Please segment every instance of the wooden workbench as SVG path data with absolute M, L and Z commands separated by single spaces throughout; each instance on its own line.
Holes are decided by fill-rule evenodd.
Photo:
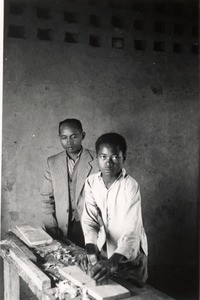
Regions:
M 52 279 L 43 272 L 38 266 L 37 258 L 33 251 L 32 251 L 17 237 L 11 232 L 10 232 L 7 239 L 0 242 L 0 255 L 3 259 L 4 263 L 4 300 L 20 300 L 20 277 L 24 280 L 30 289 L 37 298 L 43 300 L 57 300 L 52 294 L 53 286 Z M 170 300 L 172 298 L 162 293 L 148 285 L 142 288 L 138 288 L 130 284 L 129 288 L 132 296 L 125 300 L 157 300 L 166 299 Z M 80 296 L 76 298 L 77 300 L 81 299 Z

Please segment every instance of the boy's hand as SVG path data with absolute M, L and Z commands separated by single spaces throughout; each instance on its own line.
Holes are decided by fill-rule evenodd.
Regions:
M 100 284 L 104 281 L 107 280 L 109 276 L 112 272 L 116 271 L 117 267 L 118 266 L 114 266 L 109 260 L 101 260 L 93 266 L 91 267 L 90 272 L 91 277 L 98 283 Z
M 110 275 L 117 270 L 119 263 L 125 258 L 124 256 L 120 254 L 114 253 L 110 258 L 106 260 L 102 260 L 97 263 L 91 268 L 90 272 L 91 276 L 96 282 L 101 284 L 103 281 L 107 280 Z
M 85 253 L 83 254 L 81 254 L 78 259 L 78 264 L 79 266 L 82 270 L 83 271 L 87 273 L 90 272 L 91 267 L 97 263 L 98 261 L 96 254 L 93 254 L 89 255 Z
M 86 253 L 82 253 L 84 254 L 80 254 L 78 258 L 77 264 L 81 269 L 82 271 L 86 272 L 87 270 L 87 268 L 88 262 Z
M 98 261 L 98 249 L 96 245 L 94 244 L 86 244 L 85 248 L 86 252 L 86 253 L 81 254 L 78 259 L 78 264 L 81 269 L 85 272 L 88 273 L 93 265 L 95 265 Z

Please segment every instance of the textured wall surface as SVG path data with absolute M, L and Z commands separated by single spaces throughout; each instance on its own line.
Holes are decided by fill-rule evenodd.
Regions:
M 96 138 L 101 134 L 110 131 L 116 131 L 125 136 L 128 144 L 128 155 L 125 167 L 141 186 L 144 225 L 148 236 L 149 246 L 149 268 L 150 282 L 172 295 L 185 296 L 195 294 L 195 288 L 189 282 L 197 282 L 196 272 L 198 257 L 198 169 L 199 165 L 198 126 L 198 98 L 199 94 L 198 77 L 198 41 L 196 3 L 192 1 L 148 1 L 148 4 L 141 1 L 35 1 L 14 1 L 5 3 L 4 87 L 3 118 L 3 142 L 2 219 L 3 236 L 8 229 L 17 224 L 28 223 L 41 224 L 40 203 L 40 190 L 46 157 L 62 150 L 59 142 L 57 129 L 59 121 L 69 117 L 75 117 L 80 119 L 87 134 L 84 145 L 93 149 Z

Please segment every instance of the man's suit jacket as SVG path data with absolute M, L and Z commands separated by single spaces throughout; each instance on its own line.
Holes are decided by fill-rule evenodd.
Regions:
M 68 230 L 69 208 L 69 203 L 70 199 L 69 197 L 68 174 L 68 169 L 66 155 L 66 151 L 63 151 L 60 153 L 52 156 L 48 158 L 45 170 L 44 179 L 41 195 L 42 195 L 42 200 L 43 224 L 46 229 L 55 227 L 59 227 L 62 231 L 66 238 Z M 76 197 L 75 202 L 77 211 L 81 219 L 84 205 L 84 187 L 85 179 L 91 174 L 96 173 L 99 171 L 95 157 L 95 152 L 87 149 L 83 149 L 79 161 L 78 165 L 77 176 L 76 193 Z

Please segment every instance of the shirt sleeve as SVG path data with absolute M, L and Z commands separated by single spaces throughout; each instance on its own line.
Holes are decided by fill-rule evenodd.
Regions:
M 50 228 L 57 227 L 57 222 L 54 216 L 55 216 L 55 202 L 53 188 L 52 180 L 51 175 L 51 171 L 49 165 L 49 159 L 47 159 L 47 161 L 44 174 L 44 179 L 42 188 L 41 193 L 42 213 L 43 224 L 45 228 Z
M 85 244 L 92 243 L 96 245 L 97 243 L 98 234 L 100 229 L 100 225 L 98 220 L 100 211 L 99 210 L 94 198 L 92 190 L 91 181 L 88 177 L 85 182 L 85 201 L 84 208 L 81 221 L 85 240 Z
M 139 186 L 136 182 L 131 181 L 126 184 L 124 192 L 126 201 L 125 205 L 126 217 L 124 221 L 124 224 L 122 232 L 117 244 L 117 248 L 115 252 L 123 255 L 129 260 L 134 260 L 138 256 L 140 249 L 140 244 L 141 238 L 143 231 L 143 226 L 141 208 L 141 198 Z

